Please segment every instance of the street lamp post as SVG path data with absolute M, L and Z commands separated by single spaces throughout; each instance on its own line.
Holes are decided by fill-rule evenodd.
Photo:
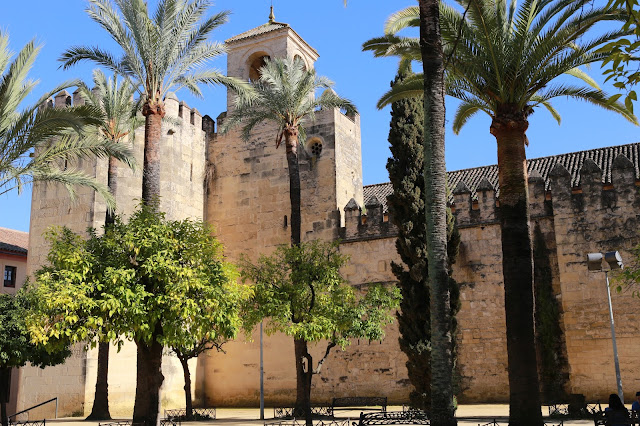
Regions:
M 612 252 L 608 252 L 603 255 L 602 253 L 589 253 L 587 256 L 588 266 L 588 270 L 596 272 L 601 271 L 605 271 L 605 281 L 607 290 L 610 325 L 612 340 L 618 395 L 624 404 L 624 396 L 622 386 L 616 339 L 613 313 L 608 274 L 609 270 L 623 269 L 623 264 L 622 259 L 618 251 L 614 251 Z M 603 258 L 609 265 L 609 269 L 603 269 Z
M 264 420 L 264 386 L 263 351 L 263 321 L 260 324 L 260 420 Z

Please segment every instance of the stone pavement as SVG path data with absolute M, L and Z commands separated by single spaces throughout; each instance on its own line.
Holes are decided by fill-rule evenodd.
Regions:
M 233 426 L 253 425 L 258 426 L 267 423 L 279 422 L 273 418 L 273 408 L 265 408 L 265 421 L 259 420 L 259 408 L 218 408 L 217 413 L 217 419 L 212 421 L 192 422 L 183 422 L 182 425 L 189 426 L 212 426 L 216 425 Z M 491 422 L 495 419 L 500 426 L 508 426 L 508 404 L 479 404 L 475 405 L 460 405 L 457 412 L 459 426 L 478 426 Z M 99 422 L 85 421 L 80 418 L 63 418 L 54 420 L 47 419 L 47 423 L 56 426 L 98 426 Z M 593 425 L 593 420 L 564 420 L 564 426 L 586 426 Z M 357 422 L 360 411 L 341 411 L 338 417 L 342 419 L 349 418 Z M 397 406 L 389 406 L 387 411 L 400 411 L 403 407 Z M 559 420 L 551 419 L 546 419 L 551 424 L 559 424 Z M 543 407 L 543 415 L 547 414 L 546 407 Z

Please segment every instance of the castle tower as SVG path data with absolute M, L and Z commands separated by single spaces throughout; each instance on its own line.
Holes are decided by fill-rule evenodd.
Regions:
M 290 210 L 288 174 L 284 149 L 276 150 L 277 128 L 271 123 L 263 123 L 257 127 L 248 142 L 242 140 L 237 129 L 226 135 L 217 135 L 209 150 L 209 160 L 215 168 L 210 180 L 206 217 L 216 228 L 225 245 L 227 254 L 234 258 L 236 254 L 251 252 L 252 257 L 256 254 L 255 247 L 272 247 L 289 241 L 290 231 L 288 227 Z M 336 109 L 316 112 L 314 121 L 307 123 L 307 140 L 301 140 L 299 149 L 302 191 L 302 226 L 303 240 L 324 239 L 336 239 L 340 223 L 340 212 L 352 197 L 363 205 L 359 115 L 347 117 Z M 228 75 L 246 80 L 259 79 L 259 70 L 266 58 L 286 57 L 302 59 L 307 69 L 312 69 L 319 54 L 287 24 L 276 22 L 271 15 L 268 23 L 226 40 L 228 52 Z M 230 92 L 226 109 L 233 110 L 234 95 Z M 219 126 L 224 120 L 224 113 L 217 118 Z
M 186 218 L 203 219 L 205 164 L 206 145 L 212 136 L 214 123 L 208 116 L 202 117 L 199 112 L 178 101 L 175 95 L 169 94 L 165 100 L 167 116 L 174 118 L 172 122 L 163 123 L 161 147 L 161 194 L 160 207 L 172 221 Z M 65 226 L 84 236 L 88 227 L 99 229 L 104 225 L 106 207 L 103 199 L 88 188 L 78 188 L 76 201 L 71 200 L 66 189 L 62 185 L 37 183 L 33 185 L 29 243 L 28 274 L 31 275 L 46 262 L 49 245 L 42 235 L 50 226 Z M 84 351 L 80 345 L 73 349 L 73 355 L 64 364 L 43 370 L 33 367 L 23 367 L 20 372 L 18 399 L 19 410 L 57 396 L 59 397 L 59 415 L 68 416 L 84 407 L 86 416 L 92 407 L 95 389 L 97 361 L 97 350 Z M 110 386 L 111 414 L 127 416 L 133 406 L 135 391 L 135 376 L 130 373 L 135 370 L 136 356 L 134 344 L 124 346 L 121 352 L 110 350 L 109 382 L 119 384 Z M 132 213 L 141 199 L 144 129 L 139 127 L 130 141 L 139 167 L 134 171 L 123 165 L 118 166 L 118 187 L 115 195 L 118 213 L 126 217 Z M 70 168 L 76 168 L 106 184 L 108 161 L 103 159 L 80 159 L 77 164 L 64 164 Z M 163 385 L 163 399 L 165 404 L 178 405 L 184 398 L 180 376 L 166 374 L 167 379 Z M 72 104 L 78 105 L 84 102 L 77 92 L 72 95 L 63 90 L 48 107 L 63 108 Z M 166 356 L 163 360 L 165 371 L 180 371 L 180 366 L 175 357 Z M 30 414 L 36 417 L 50 415 L 45 407 Z
M 271 253 L 278 244 L 288 244 L 290 240 L 290 210 L 288 170 L 284 146 L 276 150 L 277 127 L 272 123 L 262 123 L 256 127 L 249 141 L 243 141 L 237 128 L 224 135 L 218 134 L 209 147 L 209 161 L 215 166 L 208 185 L 206 218 L 214 227 L 231 261 L 237 261 L 243 254 L 255 261 L 260 254 Z M 344 220 L 340 213 L 352 197 L 363 205 L 360 125 L 359 116 L 347 116 L 337 109 L 318 111 L 306 126 L 307 140 L 300 140 L 299 157 L 301 185 L 302 240 L 336 240 Z M 256 365 L 259 355 L 258 336 L 252 343 L 232 342 L 225 345 L 226 354 L 209 353 L 199 360 L 204 372 L 198 375 L 196 396 L 205 406 L 254 404 L 258 401 L 259 377 Z M 228 55 L 228 75 L 246 80 L 256 80 L 266 58 L 300 58 L 307 69 L 313 69 L 318 53 L 287 24 L 275 21 L 272 13 L 267 23 L 226 40 Z M 265 341 L 266 400 L 268 404 L 291 403 L 295 382 L 292 341 L 290 337 L 275 335 Z M 233 94 L 228 94 L 227 110 L 233 110 Z M 218 126 L 224 121 L 224 113 L 218 117 Z

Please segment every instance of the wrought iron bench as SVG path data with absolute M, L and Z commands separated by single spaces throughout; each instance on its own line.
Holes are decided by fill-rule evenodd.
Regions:
M 545 426 L 564 426 L 564 424 L 563 420 L 558 420 L 560 421 L 544 421 L 543 424 Z M 478 424 L 478 426 L 500 426 L 500 424 L 494 419 L 493 421 L 488 423 L 482 424 Z
M 377 413 L 360 413 L 359 423 L 353 422 L 353 426 L 386 425 L 429 425 L 430 423 L 429 417 L 427 413 L 421 410 L 413 410 L 393 411 L 385 411 Z
M 9 421 L 9 425 L 12 426 L 46 426 L 46 421 L 47 420 L 43 419 L 42 420 L 24 421 Z
M 274 407 L 274 419 L 291 419 L 295 418 L 294 413 L 294 407 Z M 312 415 L 318 417 L 332 417 L 333 413 L 331 407 L 326 405 L 321 405 L 319 406 L 312 406 L 311 409 Z
M 339 420 L 333 419 L 324 419 L 322 420 L 314 420 L 314 426 L 351 426 L 350 419 Z M 305 426 L 306 424 L 305 419 L 290 419 L 292 420 L 264 423 L 264 426 Z
M 601 411 L 594 413 L 593 418 L 594 422 L 594 426 L 607 426 L 608 422 L 606 411 Z M 634 410 L 629 412 L 630 416 L 627 423 L 631 426 L 640 426 L 640 412 Z
M 99 426 L 145 426 L 145 424 L 140 422 L 135 422 L 128 420 L 122 420 L 118 421 L 112 421 L 103 423 L 99 423 Z M 164 418 L 166 419 L 160 419 L 160 426 L 180 426 L 181 424 L 179 420 L 170 419 Z
M 336 409 L 341 410 L 349 410 L 366 411 L 377 410 L 382 412 L 386 412 L 387 406 L 387 397 L 361 397 L 343 397 L 333 398 L 331 406 L 331 410 L 332 414 L 335 414 Z M 380 409 L 370 408 L 375 406 L 380 406 Z
M 216 408 L 193 408 L 193 415 L 199 417 L 195 420 L 216 420 Z M 186 408 L 179 409 L 175 409 L 165 410 L 164 413 L 166 419 L 186 420 L 187 415 Z

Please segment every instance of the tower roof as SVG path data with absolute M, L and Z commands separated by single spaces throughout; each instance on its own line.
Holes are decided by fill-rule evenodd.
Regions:
M 286 29 L 290 29 L 289 25 L 285 23 L 280 23 L 275 21 L 273 22 L 269 22 L 267 23 L 252 29 L 225 40 L 225 43 L 230 44 L 246 39 L 256 37 L 260 35 L 275 31 Z
M 305 41 L 296 31 L 292 29 L 290 25 L 286 23 L 277 22 L 273 19 L 273 15 L 270 15 L 269 22 L 249 30 L 225 40 L 226 45 L 231 45 L 270 33 L 286 33 L 290 32 L 293 37 L 298 39 L 300 43 L 310 50 L 316 58 L 319 56 L 318 52 Z

